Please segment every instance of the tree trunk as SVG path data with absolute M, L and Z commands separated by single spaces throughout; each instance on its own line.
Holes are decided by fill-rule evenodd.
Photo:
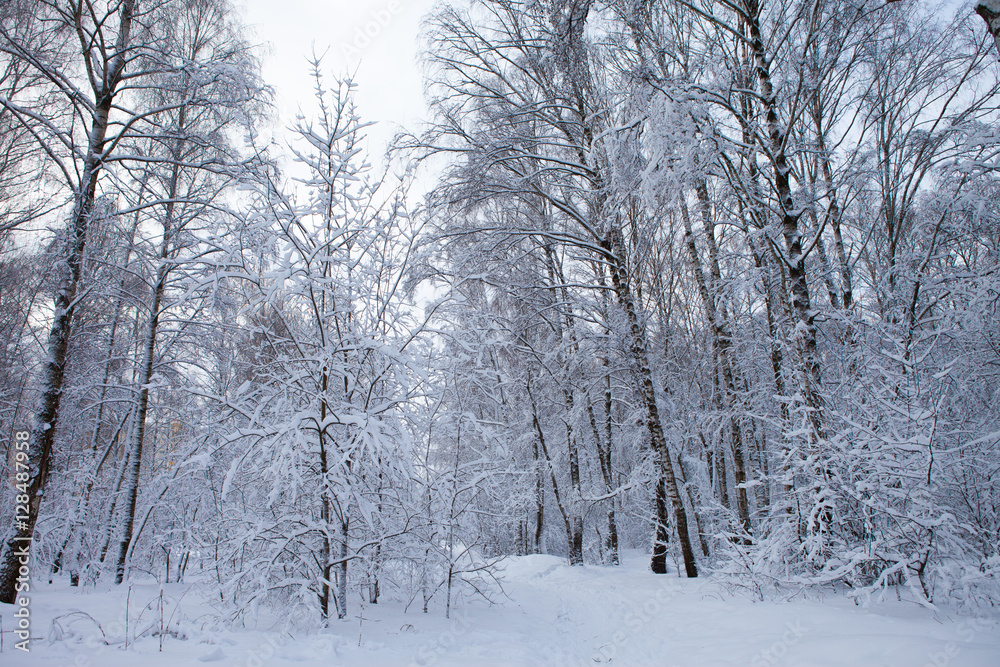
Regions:
M 70 570 L 71 586 L 77 586 L 79 582 L 79 552 L 82 547 L 82 533 L 90 508 L 90 497 L 101 469 L 113 450 L 114 439 L 125 423 L 122 423 L 113 435 L 102 456 L 94 468 L 87 473 L 88 478 L 79 503 L 77 514 L 70 526 L 66 540 L 60 552 Z M 89 450 L 92 456 L 96 456 L 104 412 L 106 394 L 111 372 L 115 340 L 124 302 L 124 289 L 128 271 L 123 271 L 117 290 L 117 295 L 106 346 L 104 370 L 97 401 L 97 408 Z M 134 247 L 134 238 L 139 222 L 139 215 L 137 211 L 133 218 L 128 248 L 123 267 L 127 267 Z
M 29 499 L 27 516 L 15 523 L 15 530 L 7 542 L 0 568 L 0 602 L 11 604 L 15 601 L 16 585 L 20 566 L 18 550 L 23 550 L 31 543 L 48 475 L 54 438 L 58 424 L 67 350 L 80 275 L 82 258 L 96 193 L 97 182 L 103 169 L 103 155 L 112 104 L 126 64 L 125 52 L 130 40 L 132 18 L 135 7 L 135 0 L 125 0 L 121 7 L 120 26 L 115 47 L 117 52 L 107 63 L 107 71 L 102 90 L 96 91 L 93 121 L 88 140 L 87 152 L 61 267 L 62 275 L 54 301 L 54 317 L 47 344 L 48 353 L 42 371 L 42 392 L 39 408 L 29 441 L 26 493 Z
M 639 321 L 630 287 L 620 229 L 612 225 L 605 243 L 605 248 L 614 262 L 612 269 L 613 286 L 618 300 L 627 317 L 630 337 L 630 353 L 638 371 L 642 398 L 646 408 L 648 428 L 652 447 L 659 456 L 667 493 L 673 507 L 678 536 L 687 576 L 697 577 L 697 567 L 689 536 L 686 512 L 678 490 L 669 451 L 660 420 L 644 331 Z
M 102 527 L 101 547 L 99 553 L 98 561 L 103 565 L 110 547 L 112 538 L 112 526 L 117 510 L 129 465 L 129 453 L 126 449 L 123 453 L 116 472 L 114 489 L 111 494 L 111 498 L 104 516 L 104 520 L 99 523 Z M 134 428 L 134 419 L 131 427 Z
M 776 98 L 769 70 L 770 59 L 766 55 L 759 22 L 760 8 L 758 0 L 746 0 L 747 23 L 751 51 L 754 59 L 767 130 L 774 185 L 781 213 L 781 227 L 786 253 L 785 261 L 790 285 L 792 312 L 797 321 L 795 329 L 803 374 L 801 388 L 815 437 L 821 438 L 823 433 L 820 397 L 821 373 L 816 344 L 815 314 L 811 307 L 799 221 L 802 211 L 795 208 L 789 175 L 791 171 L 786 154 L 786 133 L 779 123 Z
M 669 548 L 669 518 L 667 510 L 666 493 L 664 476 L 661 474 L 658 479 L 655 490 L 655 533 L 651 566 L 652 571 L 657 574 L 665 574 L 667 570 L 666 561 Z
M 124 580 L 128 553 L 133 534 L 143 451 L 143 446 L 149 398 L 149 384 L 152 374 L 160 306 L 167 269 L 163 256 L 157 272 L 157 283 L 154 291 L 149 324 L 147 328 L 143 348 L 143 355 L 138 378 L 139 395 L 135 415 L 135 424 L 131 431 L 130 443 L 128 448 L 130 465 L 125 488 L 125 509 L 124 524 L 116 564 L 115 584 L 121 584 Z
M 568 450 L 571 497 L 569 503 L 569 509 L 571 516 L 571 529 L 569 537 L 569 560 L 571 565 L 583 565 L 583 517 L 581 509 L 582 499 L 581 483 L 578 448 L 571 424 L 567 418 L 566 433 Z M 563 392 L 567 402 L 568 414 L 572 415 L 573 402 L 571 390 Z
M 978 3 L 975 8 L 976 13 L 986 22 L 987 28 L 987 32 L 992 36 L 998 56 L 1000 56 L 1000 11 L 997 11 L 998 7 L 996 2 L 992 1 L 988 3 Z M 887 0 L 891 2 L 895 0 Z
M 717 353 L 718 369 L 722 376 L 724 401 L 730 424 L 734 479 L 736 486 L 737 517 L 744 532 L 750 535 L 751 527 L 748 497 L 746 491 L 746 475 L 742 428 L 740 422 L 740 416 L 736 414 L 739 404 L 730 351 L 732 340 L 724 314 L 718 305 L 721 277 L 717 257 L 718 253 L 714 237 L 714 226 L 708 211 L 707 188 L 703 182 L 697 188 L 706 238 L 710 238 L 709 244 L 711 283 L 707 280 L 701 264 L 687 207 L 682 201 L 681 212 L 685 230 L 685 239 L 705 313 L 712 332 L 714 347 Z
M 539 454 L 539 447 L 538 440 L 533 440 L 533 458 L 535 470 L 535 516 L 534 549 L 533 553 L 545 553 L 544 536 L 544 464 Z
M 613 446 L 613 427 L 612 414 L 613 400 L 610 369 L 610 363 L 605 357 L 605 393 L 604 397 L 605 417 L 605 441 L 604 456 L 605 462 L 602 468 L 607 472 L 606 483 L 610 490 L 614 488 L 614 472 L 611 455 Z M 610 562 L 614 565 L 620 564 L 620 551 L 617 522 L 615 517 L 616 503 L 616 498 L 612 497 L 609 501 L 609 507 L 607 512 L 608 522 L 608 532 L 607 545 L 610 552 Z
M 583 565 L 583 529 L 582 492 L 579 459 L 579 450 L 571 420 L 575 410 L 575 400 L 572 387 L 563 386 L 563 398 L 567 416 L 565 424 L 570 481 L 570 497 L 567 501 L 567 510 L 570 516 L 570 530 L 568 536 L 568 547 L 570 565 Z M 561 339 L 564 332 L 568 335 L 572 352 L 579 353 L 579 346 L 576 336 L 574 315 L 568 293 L 565 287 L 566 282 L 562 269 L 553 252 L 551 245 L 545 244 L 544 249 L 550 284 L 554 287 L 558 286 L 563 305 L 559 307 L 558 331 Z M 558 357 L 569 382 L 570 364 L 565 354 L 560 353 Z
M 552 466 L 546 443 L 545 436 L 538 417 L 536 404 L 531 388 L 531 377 L 529 372 L 526 381 L 526 388 L 532 408 L 532 421 L 537 437 L 536 441 L 541 450 L 544 460 L 543 464 L 548 469 L 553 490 L 553 495 L 557 508 L 562 516 L 569 546 L 572 547 L 573 526 L 570 516 L 566 510 Z
M 143 356 L 138 379 L 139 394 L 135 418 L 135 427 L 131 431 L 131 439 L 129 446 L 131 464 L 126 487 L 126 510 L 123 533 L 119 548 L 116 569 L 116 583 L 121 584 L 124 579 L 129 549 L 133 534 L 140 473 L 149 399 L 149 383 L 152 376 L 161 305 L 167 279 L 170 271 L 169 260 L 174 232 L 174 210 L 180 172 L 180 165 L 174 162 L 167 194 L 167 200 L 160 251 L 158 255 L 157 277 L 150 309 L 150 318 L 143 342 Z M 180 148 L 178 144 L 174 150 L 175 159 L 179 157 Z M 179 125 L 183 127 L 184 112 L 182 108 Z
M 822 115 L 818 109 L 814 113 L 817 135 L 817 148 L 829 205 L 827 213 L 827 219 L 833 230 L 834 242 L 840 274 L 841 286 L 841 307 L 846 311 L 850 311 L 853 306 L 853 288 L 852 273 L 846 252 L 841 229 L 841 221 L 842 213 L 838 199 L 837 191 L 834 186 L 832 162 L 826 146 L 824 129 L 822 125 Z
M 609 439 L 603 443 L 597 424 L 596 417 L 591 400 L 588 394 L 587 399 L 587 412 L 594 438 L 605 491 L 609 505 L 607 512 L 608 532 L 605 543 L 609 552 L 607 562 L 614 565 L 619 565 L 618 540 L 617 527 L 615 519 L 615 501 L 613 477 L 611 465 L 610 440 L 610 422 L 606 421 L 606 435 Z M 606 409 L 610 410 L 610 395 L 606 394 Z
M 337 583 L 338 583 L 337 597 L 338 619 L 342 620 L 347 617 L 347 587 L 348 565 L 349 537 L 349 518 L 345 515 L 340 527 L 339 561 L 337 565 L 339 570 Z
M 331 594 L 331 581 L 333 566 L 331 565 L 332 547 L 333 542 L 330 532 L 331 511 L 328 490 L 324 489 L 321 494 L 320 511 L 320 521 L 323 527 L 323 533 L 321 537 L 318 558 L 321 568 L 320 574 L 322 579 L 318 593 L 320 605 L 321 618 L 324 625 L 328 625 Z M 326 485 L 329 471 L 326 451 L 322 434 L 320 440 L 320 468 L 322 483 Z M 320 416 L 325 418 L 325 414 Z

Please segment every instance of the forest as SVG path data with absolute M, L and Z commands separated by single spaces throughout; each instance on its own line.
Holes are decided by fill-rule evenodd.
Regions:
M 197 577 L 234 622 L 268 609 L 301 609 L 320 627 L 351 616 L 354 606 L 396 599 L 446 616 L 460 599 L 487 595 L 498 563 L 510 555 L 549 554 L 574 565 L 617 565 L 628 550 L 641 550 L 655 574 L 716 579 L 761 601 L 791 589 L 824 588 L 860 602 L 892 591 L 923 603 L 989 608 L 1000 601 L 1000 95 L 1000 5 L 871 0 L 452 0 L 439 3 L 421 27 L 429 121 L 397 134 L 385 158 L 365 140 L 370 124 L 356 109 L 356 83 L 313 57 L 314 98 L 298 119 L 279 119 L 260 65 L 264 54 L 228 0 L 8 0 L 0 4 L 0 343 L 0 602 L 15 602 L 22 544 L 30 543 L 33 579 L 65 578 L 79 589 L 151 578 L 167 584 Z

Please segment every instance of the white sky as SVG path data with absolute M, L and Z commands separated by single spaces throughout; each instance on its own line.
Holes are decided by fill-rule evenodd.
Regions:
M 368 129 L 372 162 L 379 162 L 386 143 L 401 125 L 413 130 L 425 116 L 422 75 L 417 61 L 420 19 L 435 5 L 435 0 L 234 0 L 234 5 L 244 7 L 244 21 L 258 41 L 270 46 L 263 68 L 264 79 L 275 88 L 280 126 L 289 126 L 300 109 L 308 115 L 311 109 L 313 84 L 307 60 L 314 50 L 319 54 L 327 51 L 323 61 L 325 74 L 331 84 L 333 75 L 355 74 L 359 110 L 364 121 L 376 121 L 378 125 Z

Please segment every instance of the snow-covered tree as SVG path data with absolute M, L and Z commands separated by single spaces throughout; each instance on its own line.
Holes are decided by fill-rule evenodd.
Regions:
M 10 601 L 18 564 L 12 550 L 15 543 L 32 537 L 53 460 L 75 311 L 83 295 L 79 293 L 89 230 L 101 212 L 100 202 L 107 197 L 111 211 L 145 210 L 162 207 L 167 218 L 186 193 L 167 187 L 156 200 L 113 201 L 129 187 L 145 188 L 151 181 L 133 177 L 148 167 L 160 166 L 176 175 L 183 171 L 233 173 L 233 161 L 193 157 L 185 146 L 204 145 L 183 117 L 248 104 L 258 92 L 257 85 L 247 85 L 250 60 L 227 58 L 217 43 L 218 29 L 202 20 L 213 12 L 221 17 L 227 5 L 206 0 L 96 2 L 40 2 L 12 2 L 4 10 L 0 46 L 5 58 L 23 65 L 33 83 L 0 100 L 4 109 L 18 126 L 25 128 L 48 161 L 48 171 L 58 177 L 56 197 L 67 197 L 68 226 L 57 238 L 55 255 L 56 291 L 51 313 L 51 327 L 39 382 L 41 395 L 32 430 L 23 493 L 31 499 L 27 520 L 19 522 L 7 543 L 0 571 L 0 599 Z M 142 438 L 141 427 L 129 430 Z M 132 493 L 125 503 L 132 510 Z M 149 391 L 141 382 L 139 394 Z
M 297 188 L 279 183 L 273 171 L 264 183 L 249 222 L 270 254 L 246 307 L 246 344 L 252 346 L 248 381 L 223 398 L 238 415 L 231 439 L 236 453 L 221 491 L 227 534 L 229 585 L 238 599 L 258 601 L 272 595 L 317 605 L 322 619 L 348 617 L 349 574 L 365 565 L 377 588 L 378 560 L 387 558 L 394 538 L 410 531 L 408 495 L 411 477 L 409 443 L 399 412 L 414 390 L 406 348 L 413 338 L 401 290 L 414 236 L 413 226 L 387 174 L 378 174 L 367 162 L 362 149 L 365 125 L 356 114 L 351 82 L 345 79 L 326 89 L 318 60 L 313 63 L 316 90 L 314 115 L 299 118 L 293 128 L 291 174 Z

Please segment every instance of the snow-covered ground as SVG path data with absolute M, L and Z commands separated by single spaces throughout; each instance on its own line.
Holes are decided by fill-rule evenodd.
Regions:
M 929 610 L 911 602 L 892 600 L 862 608 L 838 595 L 759 602 L 728 593 L 710 578 L 694 580 L 650 573 L 642 554 L 631 554 L 620 568 L 590 566 L 571 568 L 561 558 L 531 555 L 506 561 L 496 605 L 477 600 L 464 602 L 448 621 L 439 609 L 423 615 L 415 602 L 406 614 L 400 604 L 359 605 L 355 596 L 352 618 L 324 632 L 297 629 L 293 619 L 269 617 L 260 619 L 278 630 L 219 630 L 209 602 L 188 586 L 164 586 L 161 617 L 160 587 L 154 584 L 115 588 L 101 593 L 71 590 L 64 581 L 35 590 L 31 604 L 33 639 L 30 655 L 14 649 L 12 607 L 2 604 L 4 637 L 0 662 L 4 667 L 39 666 L 158 667 L 207 664 L 253 667 L 295 665 L 299 667 L 423 665 L 567 665 L 729 665 L 749 667 L 768 665 L 941 667 L 945 666 L 1000 666 L 1000 617 L 996 613 L 971 615 L 948 609 Z M 163 634 L 162 651 L 158 628 L 171 629 Z

